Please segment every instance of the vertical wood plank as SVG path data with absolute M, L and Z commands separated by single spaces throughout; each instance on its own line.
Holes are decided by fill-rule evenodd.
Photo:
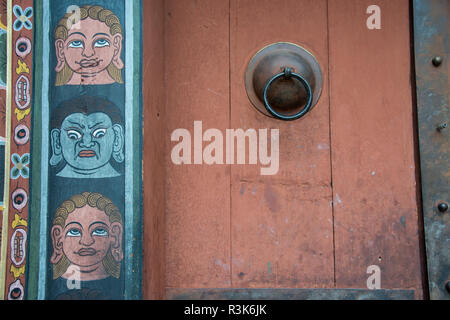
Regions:
M 143 44 L 143 82 L 144 116 L 143 170 L 144 176 L 143 217 L 144 221 L 143 272 L 143 299 L 164 299 L 165 277 L 164 225 L 165 221 L 165 153 L 165 124 L 166 114 L 164 106 L 165 98 L 165 92 L 164 81 L 165 77 L 164 56 L 164 0 L 145 0 L 143 4 L 144 29 Z
M 381 30 L 369 30 L 366 26 L 366 8 L 375 1 L 337 1 L 328 1 L 330 44 L 331 116 L 333 179 L 336 254 L 336 275 L 337 287 L 365 288 L 369 275 L 365 272 L 370 265 L 378 265 L 381 269 L 381 288 L 415 288 L 417 298 L 422 297 L 421 272 L 418 227 L 418 217 L 415 176 L 412 91 L 410 81 L 411 74 L 409 9 L 407 0 L 390 1 L 386 0 L 376 1 L 381 10 Z
M 450 251 L 448 239 L 450 238 L 450 215 L 446 212 L 440 212 L 439 205 L 448 201 L 450 197 L 450 168 L 449 164 L 450 146 L 450 133 L 448 129 L 437 129 L 450 119 L 449 106 L 450 87 L 449 83 L 450 65 L 449 61 L 450 51 L 449 47 L 450 33 L 449 23 L 450 17 L 450 2 L 446 0 L 414 0 L 412 2 L 414 18 L 414 39 L 415 65 L 417 94 L 417 118 L 418 136 L 420 151 L 420 165 L 424 233 L 426 241 L 426 261 L 428 277 L 428 283 L 423 286 L 429 289 L 429 299 L 436 300 L 450 300 L 449 290 L 445 287 L 450 275 Z M 432 62 L 437 55 L 442 57 L 442 64 L 437 66 Z M 428 298 L 426 293 L 424 299 Z
M 229 1 L 188 0 L 184 1 L 168 0 L 166 4 L 165 20 L 166 58 L 166 100 L 167 138 L 175 130 L 181 128 L 189 130 L 194 141 L 194 120 L 202 121 L 203 129 L 215 128 L 225 132 L 229 122 Z M 222 165 L 173 165 L 171 158 L 171 150 L 177 143 L 171 143 L 169 137 L 166 154 L 167 178 L 166 195 L 167 199 L 166 216 L 166 287 L 230 287 L 230 282 L 230 196 L 229 167 Z
M 290 0 L 277 1 L 263 0 L 231 0 L 231 128 L 254 129 L 280 129 L 280 167 L 278 173 L 272 176 L 260 176 L 260 165 L 233 166 L 231 170 L 232 280 L 233 287 L 333 287 L 333 239 L 331 201 L 331 189 L 328 91 L 326 82 L 328 78 L 327 27 L 326 1 Z M 320 101 L 305 118 L 292 122 L 284 122 L 264 116 L 253 107 L 247 97 L 244 85 L 244 74 L 248 63 L 253 55 L 262 48 L 270 44 L 281 41 L 290 42 L 303 46 L 316 56 L 324 74 L 325 84 Z

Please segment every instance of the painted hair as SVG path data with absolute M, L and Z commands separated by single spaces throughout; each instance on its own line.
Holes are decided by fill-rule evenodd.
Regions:
M 123 35 L 122 27 L 119 19 L 112 11 L 99 6 L 86 5 L 81 7 L 80 8 L 80 21 L 90 18 L 105 23 L 110 29 L 111 35 L 119 34 Z M 55 41 L 60 39 L 64 41 L 68 38 L 68 33 L 71 28 L 68 28 L 69 20 L 73 13 L 66 13 L 63 18 L 59 21 L 54 33 Z M 62 71 L 57 72 L 56 77 L 55 86 L 61 86 L 67 84 L 70 80 L 73 74 L 73 72 L 66 63 Z M 112 62 L 107 68 L 109 75 L 118 83 L 123 83 L 122 72 Z
M 63 228 L 65 227 L 65 223 L 69 215 L 77 209 L 82 208 L 88 205 L 93 208 L 96 208 L 104 212 L 109 218 L 110 223 L 118 222 L 118 223 L 123 224 L 122 220 L 122 216 L 117 206 L 109 199 L 98 193 L 83 192 L 85 193 L 75 195 L 70 199 L 63 202 L 57 209 L 53 221 L 53 226 L 57 225 Z M 113 257 L 110 249 L 102 262 L 106 272 L 110 275 L 118 279 L 120 275 L 120 262 L 117 262 Z M 59 262 L 53 265 L 53 279 L 57 279 L 63 275 L 71 264 L 67 257 L 63 253 L 63 256 Z
M 83 95 L 63 102 L 56 107 L 51 116 L 50 123 L 50 129 L 60 128 L 63 122 L 66 118 L 68 116 L 75 113 L 81 113 L 85 115 L 89 115 L 94 113 L 101 112 L 109 116 L 113 124 L 118 124 L 123 125 L 124 123 L 120 109 L 112 102 L 102 97 L 96 96 L 91 96 Z

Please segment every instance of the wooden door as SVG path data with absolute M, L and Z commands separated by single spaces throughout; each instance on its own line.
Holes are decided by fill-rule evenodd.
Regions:
M 222 292 L 209 289 L 251 288 L 239 297 L 251 297 L 257 288 L 282 289 L 335 289 L 366 288 L 371 266 L 379 266 L 381 273 L 381 288 L 412 290 L 415 298 L 423 298 L 422 233 L 418 201 L 413 95 L 411 86 L 410 9 L 408 0 L 375 0 L 381 11 L 381 29 L 369 29 L 367 8 L 375 1 L 361 0 L 228 0 L 144 1 L 144 65 L 144 298 L 223 297 Z M 316 57 L 323 71 L 324 84 L 320 101 L 306 117 L 287 123 L 265 116 L 256 110 L 248 99 L 244 84 L 244 75 L 251 57 L 264 46 L 283 41 L 301 45 Z M 279 169 L 276 175 L 261 175 L 259 165 L 174 164 L 170 155 L 177 142 L 170 141 L 172 133 L 180 127 L 190 132 L 194 141 L 194 121 L 202 121 L 202 133 L 212 128 L 224 133 L 229 129 L 279 129 Z M 270 291 L 273 297 L 281 291 Z

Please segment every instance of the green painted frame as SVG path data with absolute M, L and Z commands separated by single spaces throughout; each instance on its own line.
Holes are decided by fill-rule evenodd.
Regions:
M 142 256 L 143 228 L 142 205 L 142 152 L 143 138 L 142 134 L 143 122 L 142 69 L 142 1 L 125 0 L 126 11 L 126 33 L 134 36 L 126 41 L 127 58 L 132 59 L 132 68 L 126 71 L 127 80 L 133 82 L 132 89 L 127 89 L 128 98 L 132 99 L 132 114 L 127 116 L 126 122 L 132 125 L 132 131 L 128 137 L 132 142 L 132 151 L 127 151 L 130 155 L 133 171 L 128 173 L 132 176 L 130 186 L 132 194 L 128 196 L 128 202 L 132 206 L 129 210 L 133 216 L 125 217 L 125 261 L 129 262 L 124 269 L 125 275 L 125 291 L 124 295 L 126 300 L 137 300 L 142 299 Z M 41 229 L 41 196 L 43 179 L 48 179 L 41 174 L 42 159 L 42 134 L 43 130 L 41 114 L 43 106 L 42 101 L 43 82 L 38 80 L 42 78 L 43 70 L 42 59 L 44 48 L 44 22 L 45 16 L 44 5 L 48 0 L 35 0 L 35 28 L 34 39 L 36 44 L 34 48 L 34 75 L 38 81 L 33 81 L 33 107 L 32 130 L 37 130 L 32 134 L 31 151 L 32 156 L 31 175 L 30 210 L 29 233 L 30 239 L 28 248 L 26 288 L 26 299 L 45 299 L 45 289 L 39 287 L 42 269 L 41 246 L 41 237 L 45 237 Z M 128 20 L 132 20 L 132 24 L 127 24 Z M 132 50 L 132 55 L 127 55 Z

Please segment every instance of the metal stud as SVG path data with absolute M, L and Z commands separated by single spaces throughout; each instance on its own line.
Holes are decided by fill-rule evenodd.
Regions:
M 442 63 L 443 62 L 443 58 L 441 56 L 437 56 L 432 59 L 432 63 L 435 67 L 439 67 Z
M 436 127 L 437 131 L 438 131 L 440 132 L 446 128 L 447 128 L 447 123 L 443 123 Z
M 448 208 L 448 204 L 444 202 L 440 203 L 439 203 L 437 207 L 439 211 L 439 212 L 443 213 L 447 212 Z

